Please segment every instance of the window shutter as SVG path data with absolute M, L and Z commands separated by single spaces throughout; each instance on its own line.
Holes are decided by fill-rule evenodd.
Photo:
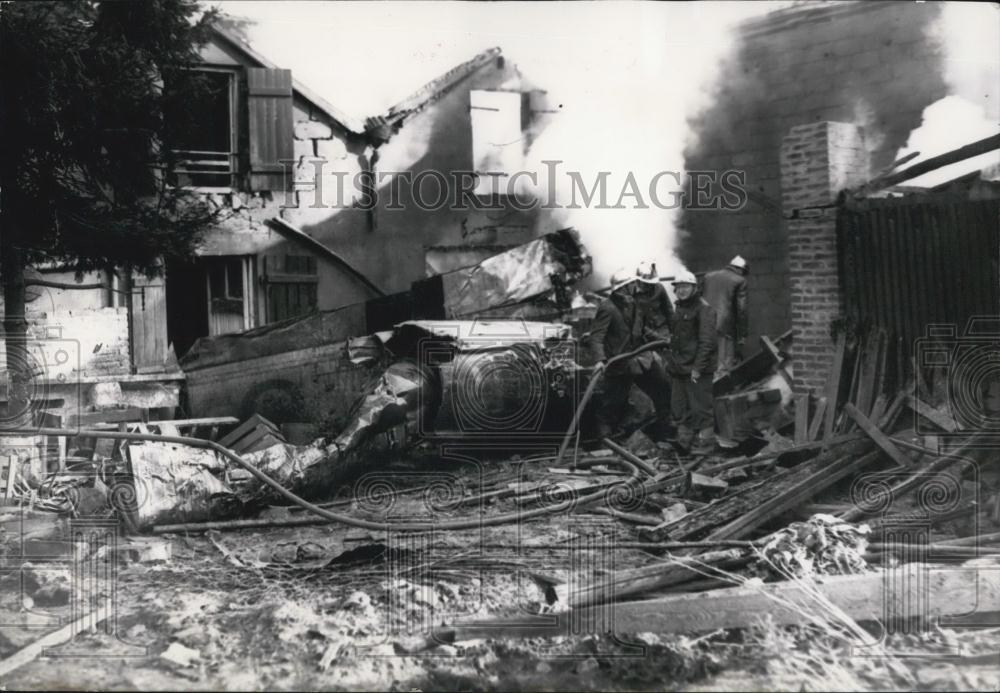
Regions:
M 247 94 L 249 137 L 250 183 L 251 190 L 280 190 L 285 188 L 285 165 L 282 160 L 289 161 L 293 159 L 293 107 L 291 70 L 282 69 L 247 68 Z

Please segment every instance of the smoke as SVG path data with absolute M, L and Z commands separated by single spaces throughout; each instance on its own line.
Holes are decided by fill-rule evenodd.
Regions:
M 594 284 L 602 284 L 619 267 L 634 267 L 641 259 L 655 262 L 661 276 L 672 275 L 683 267 L 675 255 L 678 215 L 677 202 L 685 172 L 683 150 L 691 135 L 689 119 L 705 108 L 722 59 L 729 49 L 734 24 L 784 4 L 774 3 L 646 3 L 631 5 L 594 3 L 570 5 L 567 13 L 582 34 L 557 44 L 505 47 L 505 52 L 531 81 L 547 88 L 549 101 L 559 112 L 531 146 L 526 158 L 526 170 L 537 172 L 537 185 L 525 186 L 541 200 L 555 200 L 562 209 L 552 211 L 547 226 L 575 226 L 594 259 Z M 589 190 L 606 176 L 606 207 L 621 205 L 625 208 L 596 208 L 596 200 L 583 207 L 580 186 L 570 175 L 571 171 Z M 554 180 L 548 175 L 545 161 L 560 161 Z
M 899 151 L 897 159 L 915 152 L 921 155 L 912 160 L 908 166 L 998 133 L 1000 129 L 996 121 L 986 117 L 981 106 L 960 96 L 952 95 L 941 99 L 927 107 L 923 113 L 923 121 L 920 127 L 911 133 L 906 145 Z M 1000 151 L 994 151 L 940 168 L 908 181 L 907 185 L 931 187 L 947 182 L 968 173 L 1000 164 Z
M 997 3 L 943 2 L 940 19 L 931 29 L 931 37 L 939 42 L 945 50 L 945 78 L 953 95 L 960 96 L 981 108 L 985 116 L 995 123 L 1000 122 L 1000 7 Z
M 692 138 L 690 121 L 707 105 L 721 59 L 730 49 L 734 24 L 790 4 L 782 2 L 614 3 L 408 3 L 226 2 L 222 9 L 260 21 L 249 32 L 253 45 L 350 114 L 367 115 L 378 113 L 419 86 L 488 47 L 499 46 L 524 77 L 524 83 L 547 90 L 550 107 L 558 111 L 531 144 L 525 158 L 525 171 L 536 173 L 537 183 L 523 191 L 565 207 L 573 201 L 573 181 L 566 173 L 576 172 L 589 190 L 602 172 L 607 172 L 607 206 L 616 205 L 623 190 L 640 193 L 622 198 L 625 209 L 564 209 L 546 213 L 542 226 L 548 229 L 561 225 L 577 227 L 594 258 L 595 282 L 602 282 L 616 267 L 653 259 L 662 275 L 674 274 L 681 266 L 674 254 L 679 209 L 657 209 L 650 198 L 650 184 L 662 170 L 684 175 L 683 145 Z M 657 195 L 665 205 L 675 199 L 675 177 L 660 176 Z M 553 191 L 549 189 L 545 161 L 560 161 Z
M 950 94 L 925 108 L 921 125 L 911 133 L 904 147 L 899 150 L 897 159 L 917 151 L 921 155 L 909 163 L 914 164 L 1000 132 L 1000 5 L 992 3 L 945 2 L 939 19 L 929 30 L 929 37 L 940 45 L 944 53 L 944 75 Z M 941 184 L 965 174 L 1000 164 L 1000 152 L 995 151 L 941 168 L 907 182 L 908 185 L 930 187 Z

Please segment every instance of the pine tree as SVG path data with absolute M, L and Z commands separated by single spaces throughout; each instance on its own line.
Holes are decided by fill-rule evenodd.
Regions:
M 8 392 L 8 422 L 15 413 L 27 411 L 27 323 L 25 319 L 26 268 L 42 262 L 57 262 L 81 272 L 119 267 L 155 275 L 166 260 L 191 258 L 200 236 L 214 220 L 210 207 L 190 192 L 168 185 L 173 162 L 164 141 L 167 123 L 163 113 L 183 111 L 183 95 L 200 89 L 194 72 L 183 68 L 196 62 L 198 46 L 205 42 L 214 13 L 203 13 L 195 0 L 145 0 L 138 2 L 63 0 L 56 2 L 17 2 L 0 5 L 0 277 L 3 287 Z M 165 78 L 175 88 L 163 90 Z

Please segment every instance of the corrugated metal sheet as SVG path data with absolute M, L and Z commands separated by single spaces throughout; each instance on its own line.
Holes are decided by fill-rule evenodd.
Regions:
M 839 267 L 844 309 L 851 327 L 860 334 L 877 327 L 889 332 L 891 342 L 910 353 L 916 340 L 926 335 L 926 325 L 951 323 L 961 335 L 969 319 L 975 316 L 996 316 L 1000 310 L 1000 275 L 997 264 L 1000 253 L 1000 200 L 971 201 L 954 196 L 921 195 L 898 198 L 865 200 L 840 209 L 838 216 Z

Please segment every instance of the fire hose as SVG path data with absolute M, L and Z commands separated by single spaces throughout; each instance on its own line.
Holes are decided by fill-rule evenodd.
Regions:
M 571 439 L 576 431 L 583 412 L 607 367 L 615 363 L 632 358 L 649 350 L 669 347 L 669 342 L 662 340 L 647 343 L 632 351 L 615 356 L 607 360 L 605 364 L 596 369 L 577 407 L 569 427 L 564 437 L 554 463 L 557 466 L 563 458 L 569 445 Z
M 26 429 L 5 429 L 0 434 L 21 436 L 36 435 L 101 438 L 119 440 L 162 442 L 212 450 L 235 463 L 286 499 L 327 520 L 373 531 L 422 531 L 474 529 L 479 527 L 500 525 L 564 511 L 578 505 L 584 505 L 605 498 L 617 488 L 621 488 L 640 480 L 640 470 L 630 462 L 621 459 L 609 460 L 587 460 L 586 466 L 613 463 L 624 467 L 630 471 L 630 475 L 620 483 L 577 498 L 572 498 L 552 505 L 531 510 L 506 513 L 494 516 L 463 520 L 391 523 L 366 520 L 327 510 L 304 499 L 284 487 L 266 474 L 244 460 L 237 454 L 213 441 L 169 435 L 99 430 L 81 430 L 50 428 L 30 428 Z M 216 523 L 222 529 L 227 523 L 206 522 L 199 525 L 199 530 L 213 529 Z M 170 524 L 153 529 L 158 533 L 170 531 Z
M 460 530 L 500 525 L 564 511 L 578 505 L 583 506 L 606 497 L 616 489 L 621 489 L 640 480 L 640 468 L 625 459 L 605 460 L 589 460 L 575 463 L 584 466 L 611 463 L 620 465 L 629 470 L 630 476 L 618 484 L 592 492 L 577 499 L 572 498 L 555 504 L 527 511 L 519 511 L 474 519 L 437 522 L 407 522 L 395 523 L 366 520 L 331 511 L 310 502 L 290 491 L 266 474 L 244 460 L 237 454 L 213 441 L 178 436 L 144 433 L 100 430 L 81 430 L 50 428 L 4 429 L 0 434 L 11 435 L 36 435 L 101 438 L 115 440 L 161 442 L 211 450 L 235 463 L 284 498 L 326 520 L 373 531 L 411 531 Z M 583 411 L 607 366 L 632 357 L 649 350 L 669 346 L 664 340 L 646 344 L 633 351 L 613 357 L 595 372 L 578 406 L 555 461 L 557 465 L 564 455 L 570 439 L 575 432 Z M 199 529 L 223 528 L 227 522 L 199 524 Z M 172 525 L 166 525 L 154 528 L 157 533 L 169 532 Z

